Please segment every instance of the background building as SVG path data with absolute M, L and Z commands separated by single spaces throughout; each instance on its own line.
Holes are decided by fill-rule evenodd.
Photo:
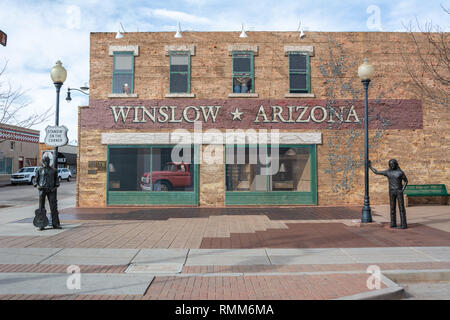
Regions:
M 36 166 L 38 162 L 40 132 L 38 131 L 12 125 L 0 124 L 0 183 L 10 183 L 10 175 L 23 167 L 32 166 Z
M 59 147 L 58 151 L 59 155 L 59 159 L 58 168 L 67 168 L 71 170 L 73 176 L 77 175 L 76 174 L 77 168 L 77 153 L 78 147 L 74 145 L 68 145 Z M 53 155 L 54 147 L 46 145 L 45 143 L 39 143 L 39 154 L 41 159 L 44 152 L 50 151 Z
M 396 157 L 412 184 L 431 183 L 445 183 L 449 182 L 450 136 L 448 107 L 426 102 L 414 88 L 405 66 L 405 56 L 418 66 L 407 33 L 349 32 L 310 32 L 301 40 L 297 32 L 247 32 L 248 38 L 240 38 L 238 32 L 184 32 L 181 38 L 174 38 L 174 33 L 160 32 L 125 33 L 123 39 L 115 39 L 115 33 L 92 33 L 90 47 L 90 101 L 88 107 L 80 107 L 79 114 L 77 205 L 81 207 L 100 207 L 118 205 L 191 205 L 198 206 L 257 205 L 340 205 L 345 204 L 362 205 L 364 189 L 363 87 L 357 75 L 358 66 L 366 56 L 376 69 L 370 88 L 370 158 L 375 168 L 387 168 L 388 160 Z M 262 166 L 249 161 L 251 149 L 256 147 L 248 139 L 242 143 L 212 142 L 223 159 L 221 163 L 185 165 L 170 161 L 174 143 L 170 135 L 176 128 L 194 132 L 194 121 L 202 123 L 202 130 L 215 129 L 219 139 L 229 129 L 279 129 L 281 142 L 279 171 L 272 175 L 261 175 Z M 371 204 L 388 203 L 387 183 L 383 177 L 371 175 Z M 190 157 L 201 159 L 210 154 L 207 141 L 190 145 Z M 247 156 L 244 164 L 225 164 L 239 148 Z M 425 39 L 418 34 L 418 42 L 426 46 Z

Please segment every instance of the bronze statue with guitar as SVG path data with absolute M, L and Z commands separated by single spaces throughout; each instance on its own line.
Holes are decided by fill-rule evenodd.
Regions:
M 43 230 L 49 225 L 49 221 L 46 215 L 45 202 L 45 198 L 48 198 L 48 200 L 51 212 L 52 222 L 52 227 L 55 229 L 61 229 L 59 218 L 59 213 L 57 209 L 57 189 L 59 186 L 59 180 L 57 171 L 58 170 L 50 166 L 50 158 L 45 154 L 42 161 L 42 165 L 38 170 L 36 175 L 34 187 L 37 187 L 39 191 L 39 208 L 35 212 L 35 217 L 32 224 L 41 230 Z

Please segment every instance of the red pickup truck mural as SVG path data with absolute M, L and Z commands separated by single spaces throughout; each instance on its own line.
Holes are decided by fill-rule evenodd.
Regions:
M 151 175 L 149 171 L 143 174 L 140 185 L 142 190 L 149 191 L 151 190 L 153 184 L 153 191 L 168 191 L 176 189 L 185 189 L 190 187 L 192 182 L 191 178 L 191 174 L 189 164 L 183 163 L 167 162 L 161 171 L 153 171 Z M 152 181 L 152 184 L 150 184 L 150 176 Z

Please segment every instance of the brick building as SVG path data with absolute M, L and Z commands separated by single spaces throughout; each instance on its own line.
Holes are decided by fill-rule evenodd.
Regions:
M 34 166 L 38 165 L 39 143 L 40 132 L 36 130 L 5 124 L 0 124 L 0 183 L 4 183 L 9 184 L 11 174 L 17 172 L 21 167 Z
M 366 56 L 376 69 L 369 91 L 370 117 L 370 158 L 375 168 L 386 168 L 389 158 L 396 158 L 412 184 L 429 183 L 447 183 L 449 179 L 449 115 L 446 107 L 426 104 L 413 88 L 410 78 L 403 67 L 405 55 L 414 56 L 406 33 L 351 32 L 345 33 L 310 32 L 301 40 L 297 32 L 249 32 L 247 38 L 240 38 L 238 32 L 184 32 L 182 38 L 174 38 L 174 33 L 162 32 L 125 33 L 123 39 L 115 39 L 115 33 L 92 33 L 90 47 L 90 105 L 79 109 L 77 205 L 81 207 L 100 207 L 122 205 L 171 205 L 213 207 L 236 205 L 331 205 L 345 204 L 362 205 L 364 189 L 364 175 L 363 87 L 357 76 L 357 67 Z M 370 181 L 371 204 L 387 203 L 388 199 L 386 178 L 372 175 Z

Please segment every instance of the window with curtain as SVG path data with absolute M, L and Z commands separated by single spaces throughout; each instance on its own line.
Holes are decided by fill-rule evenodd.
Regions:
M 170 93 L 190 93 L 190 56 L 189 52 L 170 52 Z
M 233 93 L 254 93 L 254 60 L 253 52 L 233 52 L 232 56 L 233 60 Z
M 124 93 L 128 94 L 133 93 L 134 87 L 134 52 L 115 52 L 113 57 L 114 61 L 113 66 L 113 93 Z

